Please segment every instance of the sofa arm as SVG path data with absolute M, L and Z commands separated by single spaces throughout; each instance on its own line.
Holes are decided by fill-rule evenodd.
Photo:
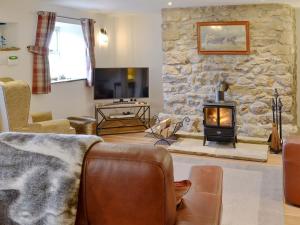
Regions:
M 191 174 L 189 179 L 191 180 L 192 184 L 191 188 L 185 197 L 184 195 L 183 203 L 181 207 L 177 212 L 177 220 L 176 225 L 204 225 L 208 224 L 213 225 L 221 225 L 222 207 L 222 197 L 223 175 L 223 171 L 221 167 L 215 166 L 194 166 L 191 170 Z
M 283 148 L 283 179 L 284 187 L 285 201 L 290 204 L 300 206 L 300 194 L 299 196 L 300 190 L 300 136 L 293 136 L 295 137 L 290 137 L 286 140 L 285 140 Z
M 114 225 L 118 224 L 127 225 L 174 225 L 176 217 L 173 171 L 172 159 L 169 153 L 165 150 L 151 146 L 139 145 L 124 145 L 109 143 L 98 143 L 90 150 L 86 156 L 84 164 L 76 225 L 82 224 L 97 225 L 101 224 L 110 225 Z

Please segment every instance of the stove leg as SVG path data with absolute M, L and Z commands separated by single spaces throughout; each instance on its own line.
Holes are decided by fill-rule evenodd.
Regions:
M 236 141 L 237 143 L 236 139 L 237 141 L 236 135 L 233 141 L 233 147 L 236 148 Z
M 203 145 L 204 147 L 206 143 L 206 139 L 207 139 L 205 135 L 204 134 L 203 141 Z

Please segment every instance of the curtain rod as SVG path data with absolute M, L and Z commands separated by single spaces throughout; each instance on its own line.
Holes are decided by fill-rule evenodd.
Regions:
M 76 20 L 80 21 L 81 19 L 69 17 L 56 15 L 58 16 L 56 17 L 68 19 Z
M 64 16 L 56 15 L 56 17 L 68 19 L 81 21 L 82 18 L 76 18 Z M 43 15 L 44 11 L 38 11 L 38 15 Z M 95 20 L 94 22 L 96 23 Z
M 81 19 L 71 17 L 61 16 L 57 15 L 56 17 L 68 19 L 81 21 Z M 96 23 L 95 19 L 94 22 L 95 23 Z

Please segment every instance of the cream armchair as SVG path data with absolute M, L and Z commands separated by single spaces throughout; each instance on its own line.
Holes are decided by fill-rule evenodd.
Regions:
M 59 120 L 49 120 L 30 124 L 28 121 L 29 117 L 31 94 L 29 85 L 25 82 L 20 80 L 14 80 L 10 78 L 0 78 L 0 129 L 2 132 L 7 131 L 23 132 L 44 133 L 52 133 L 71 134 L 75 134 L 75 129 L 70 127 L 69 121 L 65 119 Z

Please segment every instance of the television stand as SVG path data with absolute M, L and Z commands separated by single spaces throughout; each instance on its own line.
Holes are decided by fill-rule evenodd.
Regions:
M 118 104 L 117 103 L 109 104 L 96 104 L 95 107 L 96 131 L 96 134 L 99 135 L 117 134 L 138 132 L 150 128 L 150 106 L 148 103 L 130 102 L 123 102 Z M 113 110 L 134 110 L 134 113 L 127 114 L 126 112 L 122 114 L 110 115 L 109 113 Z

